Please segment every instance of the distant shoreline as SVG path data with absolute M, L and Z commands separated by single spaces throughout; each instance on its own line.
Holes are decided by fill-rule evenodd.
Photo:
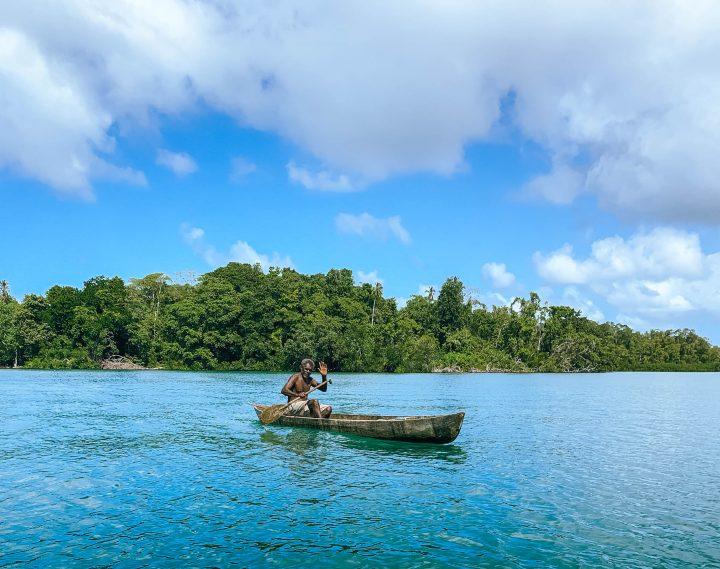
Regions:
M 93 276 L 80 288 L 55 285 L 43 295 L 26 295 L 20 302 L 10 295 L 8 283 L 0 292 L 0 365 L 39 369 L 126 369 L 159 368 L 176 370 L 253 371 L 295 370 L 304 357 L 324 361 L 332 370 L 414 373 L 578 373 L 616 371 L 720 371 L 720 349 L 690 329 L 635 331 L 623 324 L 593 321 L 571 306 L 551 305 L 532 291 L 527 298 L 517 296 L 507 305 L 489 307 L 476 301 L 457 277 L 449 277 L 439 289 L 413 296 L 400 306 L 394 298 L 384 296 L 381 284 L 359 284 L 349 269 L 332 269 L 325 274 L 302 274 L 290 269 L 272 269 L 265 273 L 260 265 L 232 263 L 200 276 L 194 283 L 174 283 L 166 274 L 155 273 L 127 282 L 118 277 Z
M 340 371 L 331 373 L 345 375 L 375 374 L 398 375 L 456 375 L 463 374 L 486 375 L 498 374 L 509 375 L 576 375 L 580 374 L 597 375 L 616 373 L 720 373 L 720 369 L 620 369 L 618 370 L 586 371 L 523 371 L 501 370 L 484 371 L 480 370 L 426 371 L 416 372 L 394 371 Z M 78 368 L 10 367 L 0 366 L 0 371 L 53 371 L 57 372 L 68 371 L 81 371 L 109 373 L 128 372 L 174 372 L 197 373 L 250 373 L 273 374 L 284 373 L 291 374 L 294 370 L 270 369 L 196 369 L 163 367 L 159 368 L 124 369 Z

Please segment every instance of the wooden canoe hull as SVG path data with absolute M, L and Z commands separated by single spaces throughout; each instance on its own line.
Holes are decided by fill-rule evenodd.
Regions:
M 310 428 L 344 433 L 373 438 L 409 442 L 444 444 L 454 441 L 460 431 L 464 417 L 464 411 L 451 414 L 428 416 L 393 416 L 334 414 L 328 419 L 320 419 L 312 417 L 282 416 L 273 424 L 281 426 Z M 265 405 L 253 404 L 258 417 L 266 407 Z

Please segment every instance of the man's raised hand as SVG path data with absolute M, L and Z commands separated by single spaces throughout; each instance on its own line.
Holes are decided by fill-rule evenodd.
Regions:
M 323 362 L 319 362 L 319 371 L 321 374 L 324 379 L 327 375 L 328 370 L 327 365 Z

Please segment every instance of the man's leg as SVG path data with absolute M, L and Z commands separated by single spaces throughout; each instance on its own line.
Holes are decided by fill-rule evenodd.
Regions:
M 318 400 L 309 400 L 308 405 L 310 409 L 311 416 L 315 417 L 316 418 L 322 418 L 321 410 L 320 408 L 320 404 Z
M 287 416 L 310 416 L 311 414 L 307 401 L 298 399 L 292 402 L 285 412 L 284 414 Z
M 332 412 L 332 406 L 328 405 L 322 405 L 321 408 L 321 416 L 324 418 L 329 418 Z

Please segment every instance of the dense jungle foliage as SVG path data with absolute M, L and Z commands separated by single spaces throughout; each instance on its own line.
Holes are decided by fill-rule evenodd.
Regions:
M 437 296 L 413 296 L 401 310 L 394 299 L 383 297 L 381 286 L 356 285 L 350 270 L 331 270 L 327 274 L 305 275 L 289 269 L 273 269 L 264 274 L 259 266 L 233 263 L 201 276 L 194 284 L 173 284 L 166 275 L 158 273 L 125 283 L 121 278 L 94 277 L 81 288 L 53 285 L 44 296 L 29 294 L 19 303 L 10 294 L 7 282 L 0 283 L 0 365 L 40 368 L 94 368 L 111 355 L 122 355 L 148 367 L 219 370 L 287 370 L 296 368 L 301 359 L 309 356 L 326 361 L 331 370 L 421 372 L 433 369 L 531 371 L 690 370 L 720 370 L 720 350 L 690 330 L 636 332 L 623 325 L 593 322 L 567 306 L 546 306 L 533 292 L 528 299 L 516 298 L 511 306 L 488 308 L 465 297 L 463 284 L 456 278 L 447 279 Z

